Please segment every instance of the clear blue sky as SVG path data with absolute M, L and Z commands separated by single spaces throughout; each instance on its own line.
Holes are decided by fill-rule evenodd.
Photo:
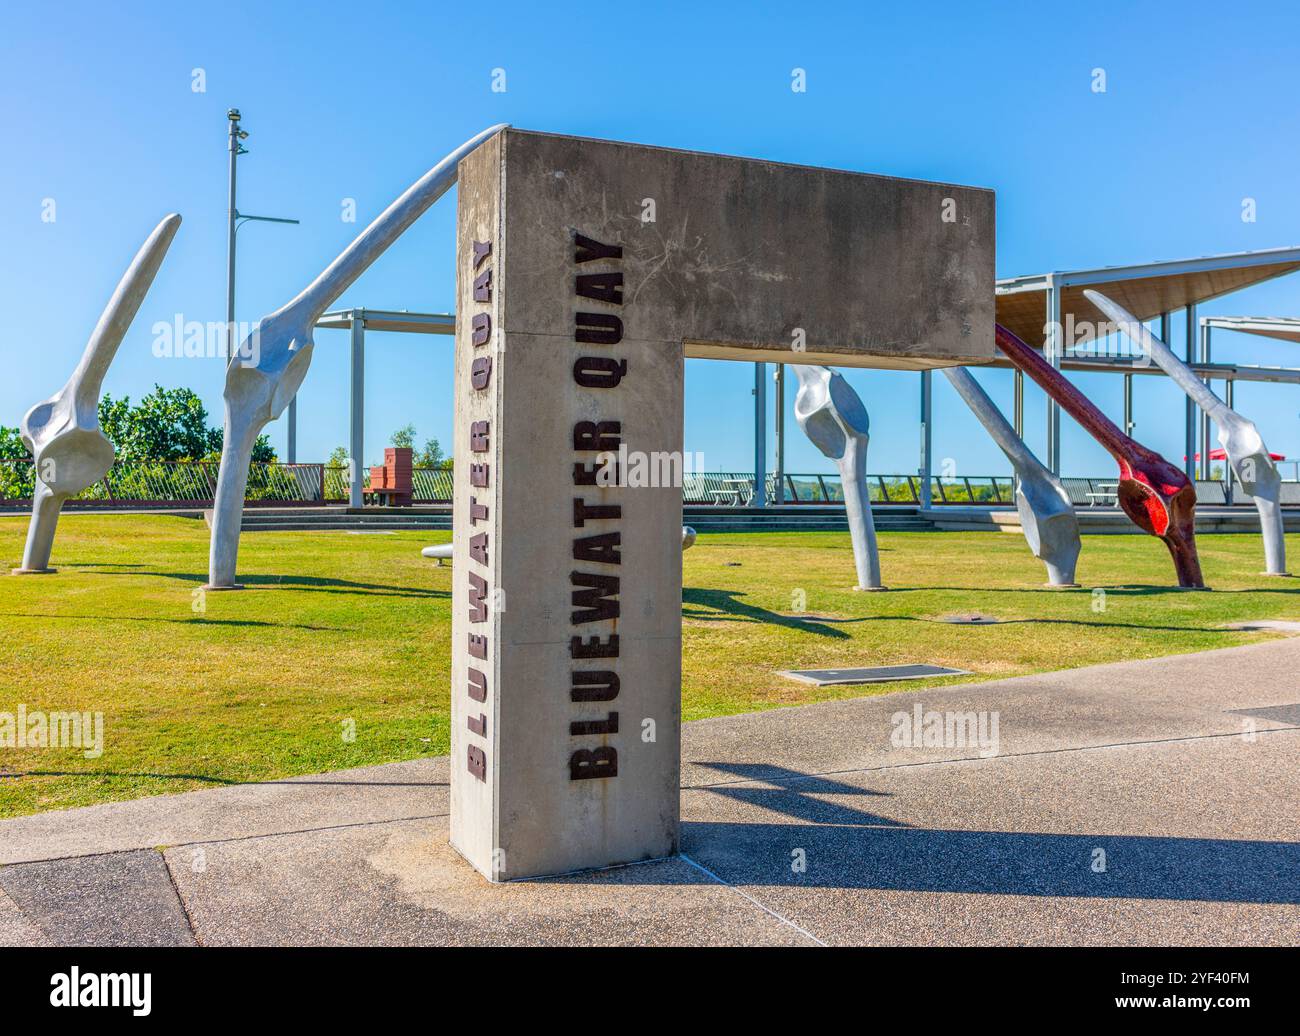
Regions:
M 1294 3 L 886 4 L 760 4 L 546 5 L 534 3 L 261 3 L 8 4 L 0 37 L 0 98 L 4 99 L 6 155 L 0 166 L 0 423 L 10 424 L 66 380 L 109 293 L 147 232 L 169 210 L 186 220 L 104 386 L 137 399 L 155 383 L 194 387 L 220 421 L 220 361 L 155 359 L 150 348 L 155 320 L 224 318 L 226 108 L 241 107 L 250 136 L 241 166 L 241 209 L 302 219 L 301 227 L 251 225 L 241 231 L 238 319 L 252 322 L 296 294 L 360 229 L 442 154 L 487 124 L 506 120 L 520 127 L 986 186 L 998 191 L 998 276 L 1300 244 L 1300 16 Z M 412 421 L 423 436 L 450 441 L 450 339 L 419 336 L 368 335 L 366 461 L 375 459 L 393 429 Z M 442 311 L 452 308 L 454 196 L 446 197 L 345 294 L 339 305 Z M 711 468 L 746 468 L 752 460 L 750 365 L 692 360 L 687 367 L 686 448 L 703 452 Z M 872 414 L 872 471 L 916 469 L 918 375 L 845 371 Z M 346 439 L 346 333 L 323 331 L 300 401 L 299 459 L 320 459 Z M 1006 463 L 941 377 L 935 379 L 936 457 L 969 474 L 1007 471 Z M 1300 457 L 1300 393 L 1293 387 L 1245 385 L 1236 400 L 1276 451 Z M 1172 458 L 1182 457 L 1182 402 L 1164 378 L 1138 378 L 1138 438 Z M 1201 313 L 1300 315 L 1300 276 L 1211 302 Z M 1216 357 L 1297 366 L 1296 347 L 1227 333 L 1216 339 Z M 1112 462 L 1066 418 L 1062 461 L 1066 473 L 1109 472 Z M 789 471 L 829 470 L 790 419 Z M 1122 379 L 1092 375 L 1079 381 L 1118 420 Z M 1042 451 L 1042 395 L 1029 386 L 1027 441 Z M 1009 374 L 978 374 L 1004 408 L 1010 405 Z M 807 93 L 791 92 L 791 69 L 806 69 Z M 1257 199 L 1257 223 L 1242 222 L 1242 198 Z M 340 220 L 344 198 L 356 199 L 357 224 Z M 1092 92 L 1092 69 L 1106 69 L 1107 92 Z M 496 67 L 506 69 L 506 93 L 490 90 Z M 56 200 L 56 222 L 41 221 L 43 199 Z M 206 93 L 192 91 L 193 69 L 204 69 Z M 268 430 L 283 451 L 283 421 Z

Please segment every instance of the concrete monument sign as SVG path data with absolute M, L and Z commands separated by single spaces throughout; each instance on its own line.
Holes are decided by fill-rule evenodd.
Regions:
M 914 369 L 986 361 L 993 357 L 994 197 L 985 190 L 512 130 L 491 137 L 461 162 L 459 177 L 453 608 L 451 839 L 473 866 L 495 881 L 664 857 L 678 848 L 683 356 Z
M 49 572 L 48 564 L 62 503 L 101 479 L 113 464 L 114 448 L 99 427 L 97 410 L 103 379 L 158 270 L 181 223 L 180 215 L 170 214 L 159 223 L 136 254 L 97 323 L 79 363 L 64 387 L 55 395 L 31 408 L 20 422 L 21 439 L 34 456 L 35 485 L 32 514 L 21 568 L 13 570 L 16 575 Z
M 1255 425 L 1221 401 L 1195 373 L 1128 311 L 1101 293 L 1086 289 L 1083 294 L 1129 335 L 1158 366 L 1162 368 L 1205 413 L 1216 427 L 1219 441 L 1238 480 L 1254 501 L 1260 516 L 1267 575 L 1287 576 L 1283 519 L 1280 505 L 1281 477 Z
M 944 374 L 1013 465 L 1017 478 L 1016 503 L 1022 529 L 1033 555 L 1043 561 L 1048 571 L 1049 586 L 1074 587 L 1076 564 L 1081 547 L 1078 521 L 1067 493 L 1059 479 L 1040 463 L 969 371 L 963 367 L 945 368 Z
M 792 368 L 799 381 L 794 410 L 800 427 L 823 454 L 835 462 L 840 474 L 854 555 L 858 590 L 882 590 L 879 556 L 866 476 L 866 463 L 869 438 L 869 418 L 861 399 L 842 376 L 826 367 L 794 364 Z

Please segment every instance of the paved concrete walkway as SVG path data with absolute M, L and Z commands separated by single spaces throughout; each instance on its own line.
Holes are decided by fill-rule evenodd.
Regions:
M 64 811 L 0 822 L 0 943 L 9 944 L 1124 944 L 1297 944 L 1300 935 L 1300 639 L 1283 639 L 1241 648 L 694 722 L 683 732 L 683 855 L 678 859 L 561 879 L 490 886 L 447 848 L 447 760 L 443 758 Z M 979 747 L 895 747 L 895 713 L 922 710 L 997 711 L 1000 754 L 981 759 Z

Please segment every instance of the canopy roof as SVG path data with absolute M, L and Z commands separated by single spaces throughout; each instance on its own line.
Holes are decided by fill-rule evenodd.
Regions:
M 1102 292 L 1143 321 L 1299 270 L 1300 246 L 1129 266 L 1058 272 L 998 280 L 996 288 L 996 320 L 1035 348 L 1044 347 L 1048 287 L 1054 284 L 1061 294 L 1061 320 L 1068 328 L 1072 317 L 1075 330 L 1070 340 L 1076 344 L 1096 336 L 1087 327 L 1107 323 L 1107 318 L 1082 295 L 1086 287 Z
M 1238 331 L 1300 344 L 1300 318 L 1272 317 L 1213 317 L 1201 319 L 1202 324 L 1212 328 Z

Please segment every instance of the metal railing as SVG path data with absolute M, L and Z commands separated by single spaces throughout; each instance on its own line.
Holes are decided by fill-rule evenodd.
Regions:
M 1010 476 L 931 476 L 931 495 L 933 504 L 1012 504 L 1013 485 Z M 717 472 L 688 475 L 684 477 L 683 500 L 685 504 L 709 504 L 744 506 L 753 503 L 754 479 L 752 473 Z M 844 491 L 838 474 L 786 473 L 783 477 L 783 505 L 843 505 Z M 922 491 L 921 476 L 902 474 L 867 474 L 871 503 L 920 504 Z M 776 502 L 776 475 L 768 474 L 764 485 L 768 504 Z
M 215 462 L 157 461 L 117 461 L 102 479 L 70 500 L 70 504 L 93 507 L 128 504 L 141 506 L 210 505 L 214 499 L 219 467 Z M 252 463 L 250 467 L 245 502 L 250 505 L 318 505 L 324 503 L 324 465 L 318 464 Z M 10 505 L 30 505 L 35 481 L 34 461 L 28 460 L 0 460 L 0 502 Z
M 118 461 L 104 478 L 69 502 L 76 506 L 211 506 L 215 492 L 219 465 L 214 462 L 159 461 L 153 462 Z M 348 501 L 348 472 L 345 466 L 309 463 L 286 464 L 278 463 L 250 464 L 246 504 L 255 505 L 305 506 Z M 1011 476 L 935 476 L 931 478 L 932 505 L 1009 505 L 1015 502 Z M 745 472 L 708 472 L 683 475 L 683 502 L 688 505 L 750 506 L 754 498 L 754 476 Z M 845 495 L 838 473 L 786 473 L 783 477 L 784 505 L 843 505 Z M 921 504 L 921 478 L 915 474 L 871 474 L 867 476 L 872 504 Z M 30 506 L 34 482 L 33 460 L 0 460 L 0 505 Z M 452 502 L 453 473 L 451 468 L 415 467 L 412 474 L 414 505 L 446 505 Z M 1072 503 L 1079 507 L 1114 506 L 1115 476 L 1105 477 L 1065 477 L 1061 480 Z M 1196 481 L 1198 504 L 1221 505 L 1227 503 L 1226 485 L 1220 480 Z M 1283 482 L 1282 504 L 1300 506 L 1300 482 Z M 777 476 L 768 474 L 765 485 L 768 505 L 776 503 Z M 1233 503 L 1247 506 L 1253 501 L 1237 486 Z M 363 487 L 369 488 L 369 470 L 363 469 Z
M 412 504 L 448 504 L 452 503 L 453 475 L 451 468 L 414 467 L 412 471 Z M 328 465 L 323 468 L 325 484 L 324 497 L 327 502 L 344 502 L 348 500 L 348 468 L 340 465 Z M 368 467 L 362 470 L 362 491 L 368 491 L 370 483 L 370 472 Z

